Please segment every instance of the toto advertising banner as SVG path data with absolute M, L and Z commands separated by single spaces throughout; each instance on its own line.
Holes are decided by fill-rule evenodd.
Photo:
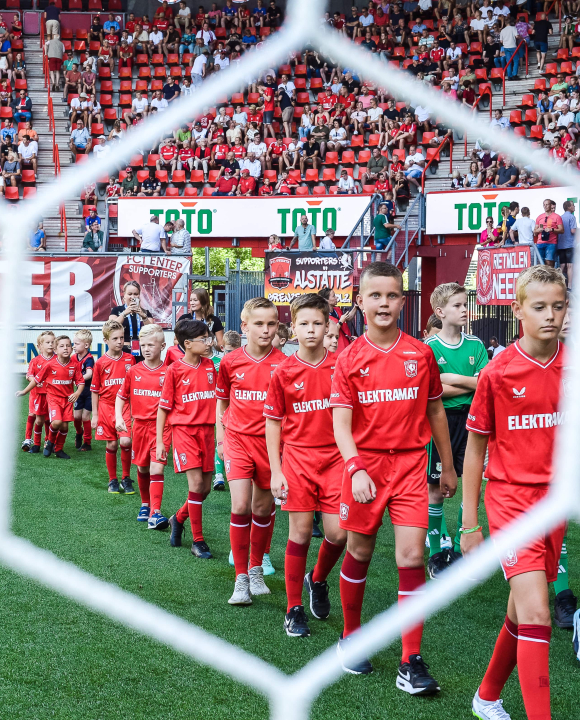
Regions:
M 368 196 L 327 196 L 323 198 L 285 197 L 279 196 L 272 198 L 249 198 L 205 197 L 198 200 L 185 200 L 181 198 L 120 198 L 118 204 L 118 233 L 120 237 L 131 237 L 133 230 L 140 230 L 148 221 L 151 215 L 159 216 L 161 224 L 183 218 L 186 228 L 193 237 L 212 238 L 268 237 L 274 233 L 285 237 L 292 236 L 295 228 L 299 225 L 301 216 L 306 215 L 318 234 L 323 236 L 327 229 L 334 229 L 337 236 L 348 236 L 370 201 Z
M 81 257 L 40 255 L 29 258 L 23 263 L 22 276 L 23 305 L 19 319 L 20 323 L 36 326 L 44 324 L 55 325 L 72 322 L 101 323 L 108 319 L 112 307 L 123 304 L 122 289 L 127 280 L 136 280 L 141 286 L 141 305 L 151 312 L 155 321 L 166 328 L 171 325 L 172 293 L 174 288 L 186 290 L 187 276 L 190 271 L 191 261 L 190 257 L 151 255 L 111 255 L 93 254 Z M 3 265 L 0 261 L 0 274 Z
M 325 287 L 333 288 L 340 306 L 352 306 L 353 286 L 353 277 L 352 256 L 346 253 L 336 252 L 302 252 L 302 253 L 278 251 L 276 252 L 266 252 L 265 296 L 277 305 L 289 305 L 294 298 L 306 293 L 315 293 Z
M 476 286 L 477 290 L 477 304 L 482 305 L 510 305 L 515 298 L 515 284 L 517 276 L 531 264 L 530 247 L 515 247 L 488 249 L 478 249 L 478 258 Z
M 468 234 L 481 233 L 485 228 L 485 218 L 491 215 L 499 225 L 502 207 L 507 206 L 513 201 L 519 203 L 520 207 L 529 207 L 531 219 L 535 219 L 544 212 L 543 201 L 549 198 L 556 203 L 556 211 L 560 216 L 564 212 L 563 203 L 568 200 L 576 203 L 576 218 L 580 222 L 580 206 L 577 201 L 579 195 L 578 188 L 570 187 L 525 188 L 507 189 L 473 190 L 442 192 L 431 192 L 426 195 L 426 234 Z

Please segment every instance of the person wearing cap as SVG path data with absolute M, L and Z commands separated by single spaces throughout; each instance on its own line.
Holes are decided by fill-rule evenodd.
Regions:
M 239 180 L 240 174 L 240 166 L 238 161 L 233 151 L 234 150 L 230 150 L 227 155 L 226 159 L 223 163 L 219 171 L 218 178 L 223 174 L 228 167 L 234 176 Z
M 226 168 L 223 176 L 219 177 L 216 183 L 214 191 L 211 195 L 215 196 L 231 196 L 235 195 L 238 182 L 236 177 L 233 174 L 229 168 Z
M 142 91 L 136 91 L 131 107 L 131 111 L 125 112 L 123 118 L 128 126 L 132 124 L 135 119 L 137 114 L 141 114 L 144 118 L 149 114 L 149 104 L 146 96 L 144 97 Z
M 87 95 L 83 92 L 77 97 L 73 97 L 70 104 L 69 115 L 71 127 L 75 126 L 78 120 L 82 120 L 84 124 L 87 124 Z
M 70 149 L 75 156 L 79 154 L 88 154 L 91 149 L 91 134 L 84 124 L 82 120 L 78 119 L 76 122 L 76 126 L 71 133 L 69 145 Z
M 131 166 L 127 166 L 125 170 L 126 175 L 121 182 L 121 197 L 127 197 L 135 196 L 138 194 L 139 184 Z
M 237 195 L 249 197 L 255 194 L 256 186 L 256 179 L 250 176 L 250 173 L 248 169 L 241 170 L 241 178 L 239 183 L 237 187 Z
M 110 151 L 110 147 L 106 143 L 106 135 L 101 135 L 97 137 L 98 142 L 93 148 L 93 155 L 97 158 L 102 158 L 106 156 Z
M 66 72 L 63 93 L 63 102 L 67 102 L 68 94 L 80 94 L 82 89 L 82 76 L 79 70 L 79 67 L 77 63 L 73 63 L 72 69 Z

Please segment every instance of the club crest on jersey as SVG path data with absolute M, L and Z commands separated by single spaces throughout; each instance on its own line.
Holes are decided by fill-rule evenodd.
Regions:
M 185 465 L 187 462 L 187 457 L 185 453 L 180 453 L 179 456 L 180 462 Z
M 241 373 L 241 374 L 236 373 L 236 378 L 239 380 L 243 380 L 244 378 L 245 373 Z
M 506 553 L 505 560 L 505 564 L 509 567 L 513 567 L 517 564 L 518 560 L 517 553 L 515 550 L 510 550 Z
M 69 369 L 69 377 L 72 377 L 74 373 L 74 368 L 70 368 L 72 369 Z
M 516 399 L 520 399 L 525 398 L 525 395 L 526 387 L 524 387 L 520 390 L 519 390 L 514 387 L 513 389 L 512 387 L 513 394 L 513 398 Z
M 230 460 L 226 460 L 225 463 L 226 474 L 229 474 L 230 472 Z
M 132 450 L 131 455 L 131 459 L 134 460 L 135 458 L 135 452 L 136 451 Z
M 131 368 L 132 367 L 131 364 L 126 364 L 125 367 L 126 372 L 128 372 Z
M 410 378 L 417 376 L 418 363 L 416 359 L 411 360 L 405 360 L 404 363 L 406 376 Z
M 370 368 L 368 367 L 365 369 L 361 368 L 359 369 L 361 376 L 361 377 L 365 377 L 369 376 L 369 372 Z
M 209 384 L 213 384 L 213 372 L 209 372 L 207 376 L 208 382 Z
M 162 386 L 163 386 L 165 377 L 165 375 L 161 375 L 159 378 L 159 385 Z
M 304 388 L 304 382 L 300 383 L 294 383 L 295 389 L 298 390 L 303 390 Z
M 348 519 L 349 510 L 349 506 L 345 503 L 341 503 L 340 506 L 340 519 L 344 521 Z
M 104 433 L 102 426 L 98 426 L 97 429 L 96 434 L 99 435 L 103 435 Z
M 473 356 L 469 356 L 469 361 L 470 365 L 474 365 L 475 363 L 475 357 Z

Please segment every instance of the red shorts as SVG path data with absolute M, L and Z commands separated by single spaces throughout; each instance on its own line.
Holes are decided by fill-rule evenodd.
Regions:
M 545 497 L 549 488 L 549 484 L 535 485 L 520 485 L 499 481 L 488 481 L 485 492 L 485 506 L 491 535 L 498 533 Z M 545 571 L 548 584 L 557 580 L 559 562 L 563 540 L 566 530 L 566 523 L 546 535 L 542 535 L 530 544 L 517 550 L 511 550 L 500 560 L 506 579 L 532 571 Z
M 29 396 L 29 415 L 37 415 L 36 408 L 38 404 L 38 392 L 35 386 L 30 392 L 28 396 Z
M 131 438 L 131 417 L 129 404 L 125 402 L 123 413 L 123 417 L 128 431 L 118 433 L 115 427 L 115 406 L 107 403 L 99 402 L 98 409 L 98 423 L 95 434 L 95 439 L 101 441 L 117 441 L 118 438 Z
M 46 393 L 40 393 L 35 389 L 33 389 L 30 394 L 29 407 L 29 413 L 39 416 L 48 416 L 48 406 Z
M 142 467 L 149 467 L 150 463 L 155 462 L 166 465 L 168 461 L 159 461 L 156 457 L 156 420 L 142 420 L 134 419 L 132 429 L 132 464 Z M 171 426 L 166 424 L 163 438 L 166 452 L 169 452 L 171 444 Z
M 427 454 L 425 449 L 413 451 L 397 451 L 375 452 L 363 451 L 359 453 L 366 465 L 368 473 L 376 487 L 376 497 L 373 502 L 366 504 L 355 502 L 352 495 L 352 482 L 347 472 L 343 470 L 342 488 L 340 510 L 340 527 L 366 535 L 375 535 L 382 524 L 384 513 L 388 509 L 392 524 L 428 529 L 428 491 L 425 481 L 427 465 Z
M 54 421 L 59 422 L 73 422 L 73 403 L 69 403 L 67 399 L 61 400 L 57 400 L 56 398 L 50 397 L 48 400 L 48 418 L 51 423 Z
M 344 467 L 344 462 L 336 446 L 313 448 L 296 447 L 285 444 L 283 449 L 282 470 L 288 484 L 288 496 L 281 506 L 283 510 L 298 512 L 305 512 L 317 510 L 331 514 L 339 514 L 341 494 L 342 478 Z
M 58 71 L 62 68 L 63 60 L 59 58 L 48 58 L 49 68 L 50 71 Z
M 271 478 L 271 471 L 267 451 L 265 436 L 252 436 L 234 432 L 226 429 L 224 440 L 224 458 L 226 474 L 228 481 L 239 479 L 251 479 L 261 490 L 270 490 Z
M 215 448 L 214 425 L 174 425 L 172 430 L 174 468 L 175 473 L 183 473 L 190 469 L 201 468 L 202 472 L 214 472 L 214 456 Z

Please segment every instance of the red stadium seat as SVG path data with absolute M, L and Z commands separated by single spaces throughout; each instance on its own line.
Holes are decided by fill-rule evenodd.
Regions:
M 525 111 L 525 117 L 524 117 L 522 122 L 525 124 L 535 125 L 537 121 L 537 113 L 535 109 L 530 109 Z
M 244 104 L 244 97 L 243 93 L 234 93 L 231 99 L 231 103 L 233 106 L 242 105 Z
M 116 109 L 112 108 L 105 108 L 104 111 L 104 120 L 107 121 L 114 122 L 117 118 L 117 113 Z
M 23 89 L 27 90 L 26 89 L 28 88 L 26 80 L 19 79 L 15 79 L 14 87 L 16 91 Z
M 363 185 L 363 194 L 369 194 L 369 195 L 374 193 L 374 185 Z
M 519 110 L 514 110 L 510 112 L 509 122 L 510 120 L 511 125 L 520 125 L 521 123 L 521 111 Z
M 165 192 L 165 196 L 168 197 L 179 197 L 180 193 L 180 192 L 179 188 L 175 187 L 168 187 Z
M 203 184 L 204 180 L 204 175 L 203 171 L 199 170 L 192 170 L 190 178 L 190 182 L 193 184 Z M 187 187 L 186 190 L 188 189 Z
M 305 173 L 305 181 L 310 183 L 314 182 L 318 182 L 319 176 L 318 170 L 312 169 L 307 169 Z
M 170 65 L 175 65 L 179 64 L 179 55 L 174 53 L 169 53 L 167 56 L 167 64 Z
M 560 72 L 567 74 L 571 74 L 574 72 L 572 62 L 562 62 L 560 66 Z
M 264 179 L 268 178 L 272 184 L 276 183 L 278 178 L 277 177 L 277 171 L 275 170 L 265 170 L 264 173 Z
M 183 196 L 184 198 L 189 197 L 197 197 L 198 193 L 197 188 L 188 186 L 187 185 L 184 189 Z
M 0 107 L 0 118 L 4 119 L 5 118 L 12 118 L 13 116 L 12 108 L 10 107 Z
M 311 78 L 310 83 L 310 87 L 312 90 L 317 89 L 319 89 L 323 87 L 322 79 L 314 77 L 315 78 Z
M 370 134 L 369 136 L 368 145 L 371 147 L 377 147 L 379 144 L 380 138 L 380 134 Z
M 102 65 L 98 70 L 98 77 L 101 78 L 111 78 L 111 70 L 109 66 L 103 67 Z
M 119 69 L 119 78 L 130 79 L 132 78 L 132 69 L 128 67 L 123 67 Z
M 35 175 L 33 170 L 29 170 L 23 169 L 22 172 L 22 182 L 28 184 L 35 184 L 36 180 Z
M 357 135 L 352 135 L 351 140 L 350 146 L 351 148 L 358 147 L 364 147 L 364 139 L 363 135 L 359 134 Z
M 401 149 L 396 149 L 392 151 L 393 161 L 393 162 L 397 160 L 397 158 L 400 162 L 404 163 L 406 154 L 404 149 L 400 150 Z
M 327 190 L 325 185 L 317 185 L 319 186 L 314 186 L 312 190 L 312 194 L 322 196 L 327 194 Z
M 210 170 L 209 173 L 209 183 L 213 185 L 217 182 L 217 180 L 219 172 L 218 170 Z
M 296 99 L 297 104 L 302 106 L 310 103 L 310 96 L 308 92 L 297 92 Z
M 23 199 L 25 199 L 33 197 L 36 195 L 37 189 L 35 186 L 25 186 L 23 189 Z
M 519 126 L 521 127 L 515 127 L 514 130 L 514 135 L 517 136 L 522 137 L 526 137 L 526 130 L 524 126 Z
M 547 90 L 546 89 L 546 80 L 543 78 L 539 78 L 541 79 L 536 79 L 534 85 L 534 90 L 541 91 Z
M 342 165 L 351 165 L 351 166 L 355 164 L 355 156 L 354 151 L 350 150 L 345 150 L 342 155 L 341 162 Z
M 172 175 L 171 182 L 174 184 L 185 184 L 186 180 L 185 171 L 181 170 L 175 170 Z
M 306 65 L 296 65 L 295 68 L 295 77 L 306 77 L 307 73 L 307 69 Z
M 160 157 L 160 155 L 156 154 L 149 154 L 147 160 L 147 167 L 156 167 L 156 164 Z
M 309 195 L 309 191 L 308 187 L 300 186 L 296 188 L 295 195 L 298 196 L 305 196 Z
M 164 58 L 163 54 L 159 53 L 153 53 L 151 57 L 151 64 L 156 65 L 164 65 Z
M 5 188 L 5 198 L 8 200 L 13 200 L 18 201 L 19 199 L 19 191 L 17 187 L 12 187 L 10 186 Z
M 368 163 L 370 159 L 371 155 L 371 151 L 369 150 L 361 150 L 358 155 L 358 163 L 359 165 Z
M 543 133 L 544 131 L 543 126 L 539 125 L 533 125 L 530 129 L 530 138 L 541 139 L 539 140 L 543 139 Z
M 336 168 L 323 168 L 322 177 L 322 181 L 326 183 L 335 182 L 336 178 Z
M 296 183 L 300 183 L 301 179 L 300 170 L 294 169 L 289 171 L 288 176 L 289 176 L 289 180 Z
M 330 186 L 329 189 L 329 193 L 330 195 L 334 195 L 338 194 L 338 186 Z
M 143 168 L 144 164 L 144 160 L 143 155 L 136 155 L 131 158 L 129 162 L 129 165 L 134 168 Z
M 569 52 L 567 48 L 561 48 L 557 50 L 556 60 L 568 60 L 570 55 L 569 56 Z
M 135 87 L 135 91 L 140 91 L 144 93 L 147 93 L 148 89 L 148 84 L 147 80 L 136 80 Z
M 94 123 L 91 126 L 91 134 L 94 136 L 98 136 L 103 134 L 104 132 L 104 124 Z
M 88 0 L 88 8 L 89 12 L 93 11 L 100 12 L 103 10 L 101 0 Z
M 546 75 L 557 75 L 558 71 L 558 68 L 557 63 L 547 63 L 544 70 L 543 74 Z
M 203 189 L 202 196 L 205 197 L 210 197 L 212 196 L 215 189 L 216 188 L 210 187 L 204 187 Z
M 327 165 L 333 165 L 337 166 L 339 163 L 338 152 L 337 152 L 330 151 L 326 153 L 326 158 L 324 164 Z
M 535 107 L 536 104 L 535 99 L 533 94 L 525 94 L 522 96 L 522 100 L 518 107 L 524 108 L 531 107 L 531 108 Z
M 151 79 L 151 69 L 148 65 L 143 67 L 139 67 L 138 74 L 138 78 L 142 79 L 147 78 Z
M 141 183 L 145 181 L 146 179 L 150 177 L 150 175 L 149 170 L 140 170 L 136 172 L 138 182 Z
M 100 41 L 90 41 L 89 44 L 89 53 L 97 55 L 101 47 L 101 45 Z
M 154 77 L 157 78 L 165 78 L 167 75 L 165 66 L 161 66 L 163 67 L 155 67 L 154 70 Z
M 119 98 L 119 105 L 122 107 L 131 107 L 132 103 L 132 95 L 128 93 L 126 94 L 121 94 Z

